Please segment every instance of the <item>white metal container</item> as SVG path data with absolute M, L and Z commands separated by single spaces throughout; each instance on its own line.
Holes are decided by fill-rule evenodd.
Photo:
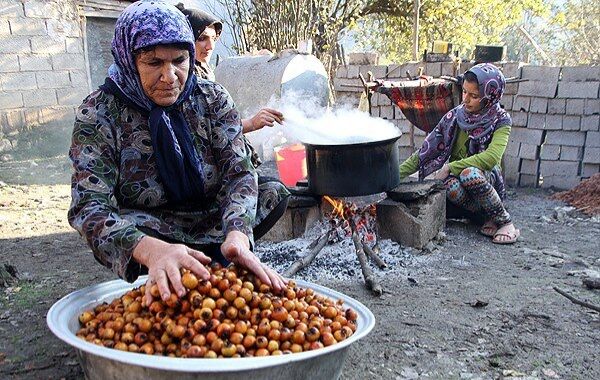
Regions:
M 298 287 L 311 288 L 316 292 L 330 298 L 343 300 L 345 306 L 356 310 L 358 317 L 356 331 L 350 338 L 328 347 L 306 352 L 276 356 L 261 357 L 208 359 L 174 358 L 124 352 L 95 345 L 77 337 L 75 333 L 79 328 L 78 316 L 82 311 L 91 309 L 103 302 L 108 302 L 122 295 L 130 289 L 144 284 L 146 280 L 146 275 L 132 284 L 119 280 L 110 281 L 76 291 L 62 298 L 51 307 L 47 315 L 47 323 L 51 331 L 59 338 L 75 348 L 87 379 L 126 379 L 130 380 L 143 379 L 216 379 L 220 380 L 243 379 L 293 379 L 330 380 L 339 378 L 346 357 L 351 344 L 366 336 L 375 325 L 375 317 L 366 306 L 350 297 L 325 287 L 300 280 L 296 280 Z

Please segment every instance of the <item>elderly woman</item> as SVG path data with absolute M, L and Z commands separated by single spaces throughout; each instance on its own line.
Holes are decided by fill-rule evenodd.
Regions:
M 194 34 L 196 51 L 195 62 L 197 75 L 208 80 L 215 81 L 215 75 L 211 68 L 209 63 L 216 43 L 221 34 L 223 26 L 221 22 L 213 16 L 201 10 L 197 9 L 186 8 L 180 3 L 176 6 L 188 17 Z M 275 122 L 282 124 L 284 119 L 283 114 L 276 110 L 269 108 L 263 108 L 251 118 L 242 119 L 243 132 L 246 133 L 258 130 L 267 126 L 272 127 Z M 255 166 L 260 163 L 257 157 L 253 157 Z
M 205 266 L 211 259 L 222 262 L 230 261 L 247 268 L 277 291 L 285 286 L 281 276 L 260 262 L 252 251 L 253 241 L 268 231 L 284 212 L 289 194 L 283 185 L 276 182 L 259 190 L 256 173 L 244 144 L 239 116 L 228 93 L 218 84 L 197 78 L 194 72 L 194 37 L 186 17 L 175 7 L 159 1 L 138 1 L 127 7 L 117 21 L 112 47 L 115 62 L 110 68 L 105 84 L 87 97 L 77 111 L 70 153 L 74 168 L 72 180 L 72 201 L 68 216 L 70 224 L 85 237 L 97 260 L 129 282 L 148 271 L 148 283 L 156 283 L 163 299 L 167 300 L 173 290 L 181 297 L 184 293 L 179 270 L 186 267 L 204 280 L 210 276 Z M 146 302 L 153 300 L 147 286 Z

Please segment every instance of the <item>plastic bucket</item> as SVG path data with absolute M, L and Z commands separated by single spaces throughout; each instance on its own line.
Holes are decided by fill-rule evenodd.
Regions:
M 306 153 L 304 145 L 300 144 L 296 144 L 288 146 L 274 148 L 277 168 L 279 173 L 280 180 L 287 186 L 295 186 L 299 180 L 306 178 L 307 174 Z

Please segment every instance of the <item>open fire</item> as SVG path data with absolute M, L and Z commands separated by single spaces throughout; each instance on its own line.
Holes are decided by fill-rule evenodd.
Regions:
M 329 243 L 336 243 L 350 237 L 354 244 L 356 254 L 358 258 L 366 285 L 377 297 L 384 292 L 374 276 L 367 262 L 367 255 L 382 269 L 388 266 L 377 256 L 377 236 L 376 205 L 372 203 L 360 207 L 357 203 L 328 196 L 323 196 L 321 207 L 323 211 L 323 216 L 328 220 L 328 230 L 309 246 L 310 252 L 306 255 L 292 264 L 284 274 L 290 276 L 309 265 L 323 248 Z

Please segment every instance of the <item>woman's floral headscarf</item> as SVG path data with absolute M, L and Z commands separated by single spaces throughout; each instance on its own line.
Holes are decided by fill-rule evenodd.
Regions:
M 169 200 L 174 204 L 182 204 L 191 200 L 200 201 L 204 195 L 203 169 L 201 160 L 195 148 L 190 128 L 179 106 L 184 101 L 189 98 L 197 82 L 194 72 L 194 36 L 187 18 L 174 6 L 158 0 L 143 0 L 130 4 L 117 19 L 112 47 L 112 52 L 115 62 L 109 68 L 107 80 L 104 87 L 148 115 L 150 132 L 159 174 Z M 179 97 L 173 105 L 166 107 L 157 106 L 144 92 L 135 61 L 135 52 L 139 49 L 168 44 L 183 44 L 189 52 L 190 65 L 187 80 Z

